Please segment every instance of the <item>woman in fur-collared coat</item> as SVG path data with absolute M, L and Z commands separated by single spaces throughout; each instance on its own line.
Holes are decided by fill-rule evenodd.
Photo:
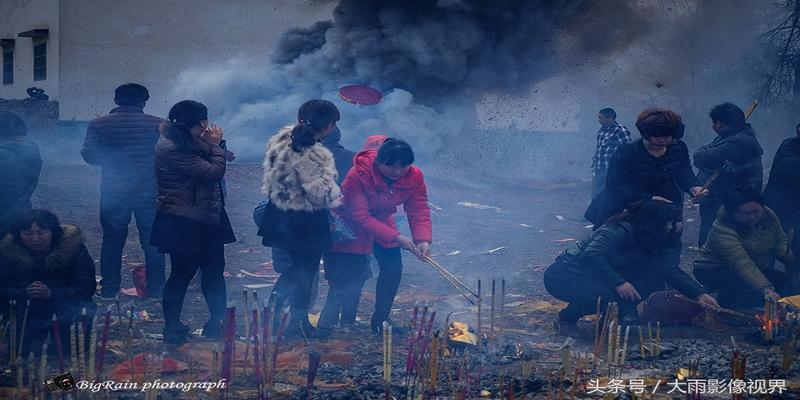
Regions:
M 46 337 L 51 330 L 53 314 L 57 315 L 61 325 L 62 343 L 68 344 L 69 325 L 76 317 L 80 318 L 81 309 L 87 308 L 87 321 L 91 321 L 96 307 L 92 300 L 96 287 L 94 262 L 83 242 L 83 238 L 78 228 L 71 225 L 60 225 L 57 217 L 48 210 L 30 210 L 14 221 L 9 234 L 0 242 L 0 304 L 8 305 L 10 300 L 16 300 L 18 340 L 22 345 L 22 354 L 26 356 L 31 352 L 38 354 Z M 29 300 L 30 304 L 24 333 L 22 328 L 26 305 Z M 51 340 L 49 348 L 53 351 L 55 347 Z M 69 345 L 62 350 L 68 355 Z M 4 307 L 4 313 L 8 314 L 8 308 Z
M 341 194 L 336 181 L 338 176 L 332 154 L 319 142 L 333 131 L 340 116 L 337 108 L 331 102 L 323 100 L 310 100 L 301 106 L 298 113 L 298 125 L 283 128 L 268 142 L 264 164 L 264 175 L 262 191 L 269 201 L 258 233 L 265 246 L 280 248 L 290 255 L 292 266 L 288 271 L 282 272 L 275 286 L 285 289 L 275 293 L 278 307 L 287 300 L 291 308 L 290 321 L 287 331 L 289 335 L 313 337 L 317 334 L 308 319 L 309 297 L 314 276 L 318 270 L 322 254 L 332 246 L 329 209 L 339 207 Z

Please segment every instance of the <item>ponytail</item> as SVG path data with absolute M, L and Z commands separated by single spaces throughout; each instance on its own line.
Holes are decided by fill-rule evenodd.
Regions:
M 294 151 L 299 152 L 303 149 L 315 145 L 317 141 L 314 136 L 319 132 L 328 127 L 340 119 L 340 115 L 339 111 L 334 104 L 326 100 L 315 99 L 305 102 L 298 111 L 298 123 L 292 130 L 291 137 L 292 141 L 291 146 Z
M 168 138 L 172 140 L 175 144 L 178 150 L 182 152 L 192 152 L 195 150 L 194 143 L 190 129 L 185 123 L 179 122 L 167 122 L 167 128 L 166 133 Z
M 175 104 L 171 109 L 168 117 L 169 121 L 162 125 L 162 131 L 168 138 L 174 142 L 179 151 L 184 152 L 195 152 L 194 139 L 191 132 L 193 127 L 203 121 L 208 119 L 207 112 L 207 107 L 201 103 L 190 100 L 184 100 Z

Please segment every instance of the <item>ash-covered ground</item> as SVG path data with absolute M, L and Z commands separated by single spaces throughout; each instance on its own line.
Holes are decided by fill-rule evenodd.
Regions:
M 570 386 L 572 372 L 566 371 L 564 380 L 557 379 L 562 363 L 561 348 L 567 338 L 555 335 L 551 323 L 562 304 L 547 295 L 542 284 L 543 271 L 570 242 L 590 232 L 582 215 L 589 198 L 588 182 L 568 182 L 551 184 L 483 179 L 452 181 L 448 175 L 427 175 L 434 229 L 433 251 L 435 259 L 473 289 L 481 278 L 484 287 L 483 328 L 486 333 L 490 324 L 490 280 L 497 279 L 498 313 L 496 325 L 504 331 L 500 339 L 492 340 L 481 354 L 471 347 L 466 356 L 461 354 L 442 360 L 436 393 L 449 398 L 458 390 L 469 392 L 466 397 L 497 396 L 501 388 L 514 387 L 515 397 L 547 398 L 548 371 L 553 371 L 551 398 L 555 399 L 560 385 L 566 396 L 597 398 L 583 386 L 591 379 L 607 379 L 610 375 L 605 367 L 580 375 L 578 388 L 573 392 Z M 301 339 L 282 344 L 275 380 L 276 396 L 303 398 L 383 398 L 381 337 L 370 334 L 366 322 L 353 332 L 337 332 L 327 341 L 307 343 Z M 727 328 L 720 332 L 691 326 L 673 327 L 663 323 L 661 335 L 665 350 L 658 359 L 638 360 L 638 334 L 631 333 L 630 356 L 618 375 L 625 378 L 646 378 L 648 382 L 674 379 L 676 371 L 698 360 L 701 377 L 721 380 L 730 378 L 731 335 L 735 336 L 742 351 L 749 355 L 747 379 L 788 377 L 790 382 L 794 372 L 769 375 L 769 364 L 780 364 L 780 347 L 768 348 L 744 337 L 756 327 Z M 276 276 L 269 265 L 270 251 L 262 246 L 250 213 L 262 197 L 259 192 L 262 170 L 258 165 L 231 164 L 226 177 L 228 192 L 227 208 L 239 241 L 226 247 L 228 302 L 242 308 L 245 285 L 256 285 L 260 300 L 266 299 Z M 120 364 L 139 353 L 162 354 L 177 361 L 176 372 L 165 373 L 161 379 L 180 381 L 207 381 L 213 378 L 210 366 L 213 344 L 198 337 L 181 348 L 168 347 L 154 337 L 163 327 L 161 304 L 157 301 L 120 295 L 123 310 L 131 301 L 136 312 L 134 348 L 125 347 L 126 330 L 116 323 L 112 328 L 107 374 L 114 380 L 141 379 Z M 64 222 L 81 227 L 91 254 L 98 260 L 102 235 L 98 218 L 99 169 L 91 166 L 46 164 L 34 200 L 34 206 L 53 210 Z M 405 271 L 392 318 L 398 324 L 408 326 L 414 304 L 429 305 L 438 312 L 433 330 L 444 330 L 446 317 L 475 326 L 476 311 L 428 265 L 404 255 Z M 182 318 L 192 329 L 200 329 L 208 316 L 197 277 L 189 288 Z M 393 344 L 393 397 L 405 397 L 406 337 L 397 335 Z M 130 268 L 143 262 L 135 227 L 132 223 L 124 258 L 123 287 L 132 287 Z M 256 398 L 252 366 L 247 372 L 237 368 L 228 396 L 233 399 Z M 687 245 L 696 242 L 697 210 L 687 210 L 683 264 L 688 266 L 697 249 Z M 311 390 L 305 388 L 309 349 L 322 353 L 321 367 Z M 374 278 L 367 283 L 358 319 L 368 322 L 373 302 Z M 577 354 L 592 353 L 593 333 L 590 326 L 572 347 Z M 505 279 L 507 289 L 505 315 L 499 316 L 500 279 Z M 313 313 L 321 308 L 327 289 L 323 278 Z M 162 398 L 186 398 L 189 394 L 175 390 L 160 391 Z M 141 393 L 118 391 L 112 396 L 135 399 Z M 202 398 L 209 394 L 199 390 L 190 395 Z M 405 221 L 401 213 L 397 224 L 404 227 Z M 99 303 L 102 312 L 111 303 Z M 244 351 L 237 351 L 240 362 Z

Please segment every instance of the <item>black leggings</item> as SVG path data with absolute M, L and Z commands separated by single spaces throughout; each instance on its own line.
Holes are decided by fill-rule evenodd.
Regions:
M 282 271 L 274 287 L 276 309 L 274 323 L 276 327 L 279 323 L 281 314 L 280 309 L 286 301 L 290 305 L 292 318 L 294 320 L 302 319 L 307 317 L 314 278 L 318 274 L 321 255 L 319 252 L 287 252 L 292 265 Z
M 401 281 L 403 267 L 401 249 L 398 247 L 386 249 L 379 245 L 375 244 L 373 248 L 373 253 L 379 265 L 380 269 L 376 285 L 376 294 L 375 309 L 373 318 L 378 320 L 387 318 L 390 312 Z
M 318 326 L 324 328 L 332 328 L 341 318 L 341 324 L 354 324 L 364 282 L 372 275 L 369 266 L 369 259 L 368 255 L 331 252 L 325 254 L 325 275 L 329 288 L 325 305 L 321 313 Z
M 170 275 L 164 286 L 163 304 L 165 323 L 166 327 L 175 327 L 180 321 L 180 317 L 185 297 L 189 284 L 199 269 L 201 273 L 201 288 L 208 307 L 210 316 L 209 321 L 219 321 L 223 319 L 226 306 L 226 287 L 223 272 L 225 267 L 224 244 L 215 244 L 204 248 L 196 253 L 170 253 L 171 267 Z

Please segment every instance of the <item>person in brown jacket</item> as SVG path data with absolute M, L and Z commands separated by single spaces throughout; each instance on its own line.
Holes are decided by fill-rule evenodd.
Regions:
M 151 298 L 161 298 L 165 277 L 165 258 L 149 241 L 156 212 L 156 185 L 153 165 L 155 148 L 162 119 L 143 112 L 149 93 L 145 87 L 134 83 L 120 85 L 115 91 L 115 102 L 117 106 L 109 114 L 93 120 L 89 123 L 81 154 L 87 163 L 102 167 L 100 206 L 100 220 L 103 231 L 103 239 L 100 258 L 101 286 L 99 298 L 114 299 L 120 290 L 121 278 L 121 262 L 132 214 L 139 232 L 139 241 L 144 253 L 147 282 L 147 296 Z
M 209 126 L 206 105 L 185 99 L 173 106 L 169 113 L 169 122 L 162 125 L 162 134 L 156 146 L 155 165 L 158 188 L 158 209 L 150 242 L 163 252 L 170 254 L 171 272 L 164 287 L 163 304 L 165 324 L 163 337 L 167 343 L 181 343 L 187 338 L 189 329 L 180 322 L 180 315 L 188 285 L 199 269 L 201 273 L 201 288 L 209 309 L 210 317 L 203 329 L 203 337 L 218 338 L 221 334 L 221 325 L 226 305 L 226 289 L 223 273 L 225 265 L 224 244 L 235 242 L 235 237 L 224 207 L 224 194 L 222 182 L 226 169 L 226 161 L 222 129 L 214 125 Z
M 723 307 L 744 308 L 763 304 L 764 296 L 774 299 L 793 294 L 795 284 L 791 281 L 786 273 L 775 268 L 775 261 L 790 262 L 793 257 L 787 248 L 788 240 L 775 213 L 763 204 L 760 196 L 756 191 L 733 192 L 720 210 L 707 239 L 694 263 L 694 274 L 703 285 L 717 292 L 719 302 Z

